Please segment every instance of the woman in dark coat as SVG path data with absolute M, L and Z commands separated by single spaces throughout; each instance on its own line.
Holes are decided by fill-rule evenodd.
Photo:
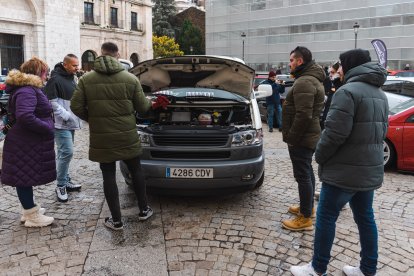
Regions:
M 9 117 L 13 124 L 6 136 L 3 151 L 3 160 L 1 178 L 3 184 L 16 187 L 18 197 L 23 207 L 23 215 L 21 219 L 27 227 L 40 227 L 50 225 L 54 218 L 43 215 L 44 209 L 34 203 L 32 186 L 46 184 L 56 179 L 56 171 L 54 147 L 54 126 L 51 105 L 42 90 L 43 84 L 47 77 L 48 67 L 46 62 L 34 57 L 21 65 L 20 70 L 11 70 L 6 80 L 6 92 L 10 94 L 8 106 Z

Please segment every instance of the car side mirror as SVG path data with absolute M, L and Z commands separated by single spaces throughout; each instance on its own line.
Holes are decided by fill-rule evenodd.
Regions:
M 254 91 L 255 97 L 258 98 L 262 98 L 267 97 L 272 95 L 273 89 L 272 91 L 272 86 L 269 84 L 260 84 L 257 89 L 257 91 Z

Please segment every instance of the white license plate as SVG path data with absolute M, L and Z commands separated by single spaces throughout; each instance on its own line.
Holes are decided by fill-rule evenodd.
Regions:
M 169 178 L 213 178 L 213 169 L 211 168 L 171 168 L 167 167 L 166 170 L 166 177 Z

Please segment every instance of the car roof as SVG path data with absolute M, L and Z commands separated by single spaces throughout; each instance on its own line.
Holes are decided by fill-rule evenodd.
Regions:
M 393 76 L 387 76 L 387 79 L 385 80 L 390 81 L 409 81 L 414 82 L 414 77 L 409 77 Z
M 387 92 L 384 91 L 388 101 L 389 109 L 391 109 L 400 104 L 404 102 L 406 102 L 414 98 L 411 97 L 402 95 L 393 93 Z

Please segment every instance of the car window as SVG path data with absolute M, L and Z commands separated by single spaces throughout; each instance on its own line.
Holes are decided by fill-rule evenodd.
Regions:
M 409 100 L 398 105 L 390 109 L 389 112 L 390 115 L 393 115 L 403 111 L 413 106 L 414 106 L 414 98 L 410 100 Z
M 396 72 L 395 76 L 406 77 L 414 77 L 414 72 L 410 71 L 402 71 L 397 73 Z
M 381 87 L 383 91 L 392 93 L 399 94 L 401 93 L 402 81 L 386 81 L 382 87 Z
M 414 82 L 412 82 L 404 81 L 402 85 L 402 89 L 401 93 L 402 95 L 406 95 L 409 96 L 414 97 Z
M 414 115 L 411 115 L 410 117 L 406 119 L 406 123 L 414 123 Z

